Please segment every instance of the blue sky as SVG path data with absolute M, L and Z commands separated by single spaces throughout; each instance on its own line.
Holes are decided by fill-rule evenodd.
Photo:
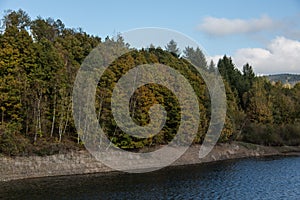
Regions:
M 46 18 L 51 17 L 55 19 L 61 19 L 67 27 L 75 28 L 80 27 L 89 34 L 97 35 L 103 37 L 136 28 L 149 27 L 158 27 L 172 29 L 185 34 L 197 41 L 205 50 L 210 57 L 216 60 L 222 55 L 226 54 L 232 56 L 237 66 L 240 67 L 247 62 L 251 63 L 258 74 L 291 72 L 289 73 L 300 73 L 300 37 L 300 0 L 294 0 L 279 1 L 273 0 L 253 0 L 249 1 L 231 0 L 224 1 L 220 0 L 198 1 L 200 0 L 180 1 L 161 0 L 143 1 L 132 0 L 126 1 L 119 0 L 101 1 L 89 1 L 53 0 L 49 1 L 31 0 L 0 0 L 1 15 L 3 16 L 4 10 L 10 9 L 15 10 L 20 8 L 26 11 L 33 19 L 39 16 Z

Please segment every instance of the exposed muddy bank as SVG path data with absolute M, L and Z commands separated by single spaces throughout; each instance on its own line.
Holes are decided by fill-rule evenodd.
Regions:
M 56 176 L 82 174 L 111 172 L 116 171 L 99 162 L 86 151 L 75 151 L 64 154 L 62 154 L 40 157 L 41 156 L 18 157 L 0 157 L 0 181 L 5 181 L 18 179 L 31 178 L 50 176 Z M 190 147 L 183 156 L 172 164 L 174 166 L 194 164 L 223 160 L 250 157 L 275 156 L 280 155 L 300 155 L 300 147 L 269 147 L 250 144 L 237 142 L 229 144 L 218 144 L 209 155 L 202 159 L 199 159 L 199 155 L 200 145 L 194 145 Z

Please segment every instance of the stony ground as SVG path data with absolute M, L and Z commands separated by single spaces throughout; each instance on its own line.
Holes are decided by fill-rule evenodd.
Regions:
M 86 151 L 73 151 L 68 153 L 48 156 L 10 157 L 6 157 L 4 156 L 0 157 L 0 181 L 4 181 L 27 178 L 50 176 L 72 175 L 77 174 L 98 173 L 109 172 L 115 171 L 99 162 Z M 238 142 L 232 142 L 234 143 L 218 144 L 214 148 L 206 157 L 199 159 L 199 155 L 200 145 L 192 145 L 185 153 L 185 154 L 172 164 L 173 166 L 195 164 L 230 159 L 249 157 L 271 156 L 276 155 L 286 155 L 291 154 L 300 155 L 300 147 L 270 147 Z

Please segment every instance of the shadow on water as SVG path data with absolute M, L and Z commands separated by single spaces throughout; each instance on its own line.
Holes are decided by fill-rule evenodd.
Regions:
M 247 159 L 226 161 L 197 165 L 172 167 L 153 172 L 140 174 L 117 173 L 109 174 L 97 174 L 70 176 L 54 177 L 20 180 L 0 183 L 0 199 L 188 199 L 237 198 L 250 199 L 259 198 L 280 199 L 285 198 L 292 199 L 296 199 L 300 197 L 300 157 L 271 157 L 267 158 Z

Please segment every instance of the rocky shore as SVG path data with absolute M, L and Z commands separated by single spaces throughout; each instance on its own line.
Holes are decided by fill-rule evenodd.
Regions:
M 79 174 L 98 173 L 113 172 L 114 170 L 97 161 L 97 160 L 86 151 L 73 151 L 68 153 L 48 156 L 10 157 L 0 156 L 0 181 L 5 181 L 28 178 L 33 178 L 51 176 L 74 175 Z M 199 159 L 198 155 L 199 153 L 200 145 L 193 145 L 186 151 L 184 155 L 172 164 L 174 166 L 204 163 L 230 159 L 235 159 L 249 157 L 277 156 L 292 155 L 300 155 L 300 147 L 270 147 L 238 142 L 232 142 L 234 143 L 219 144 L 214 147 L 213 151 L 203 159 Z

